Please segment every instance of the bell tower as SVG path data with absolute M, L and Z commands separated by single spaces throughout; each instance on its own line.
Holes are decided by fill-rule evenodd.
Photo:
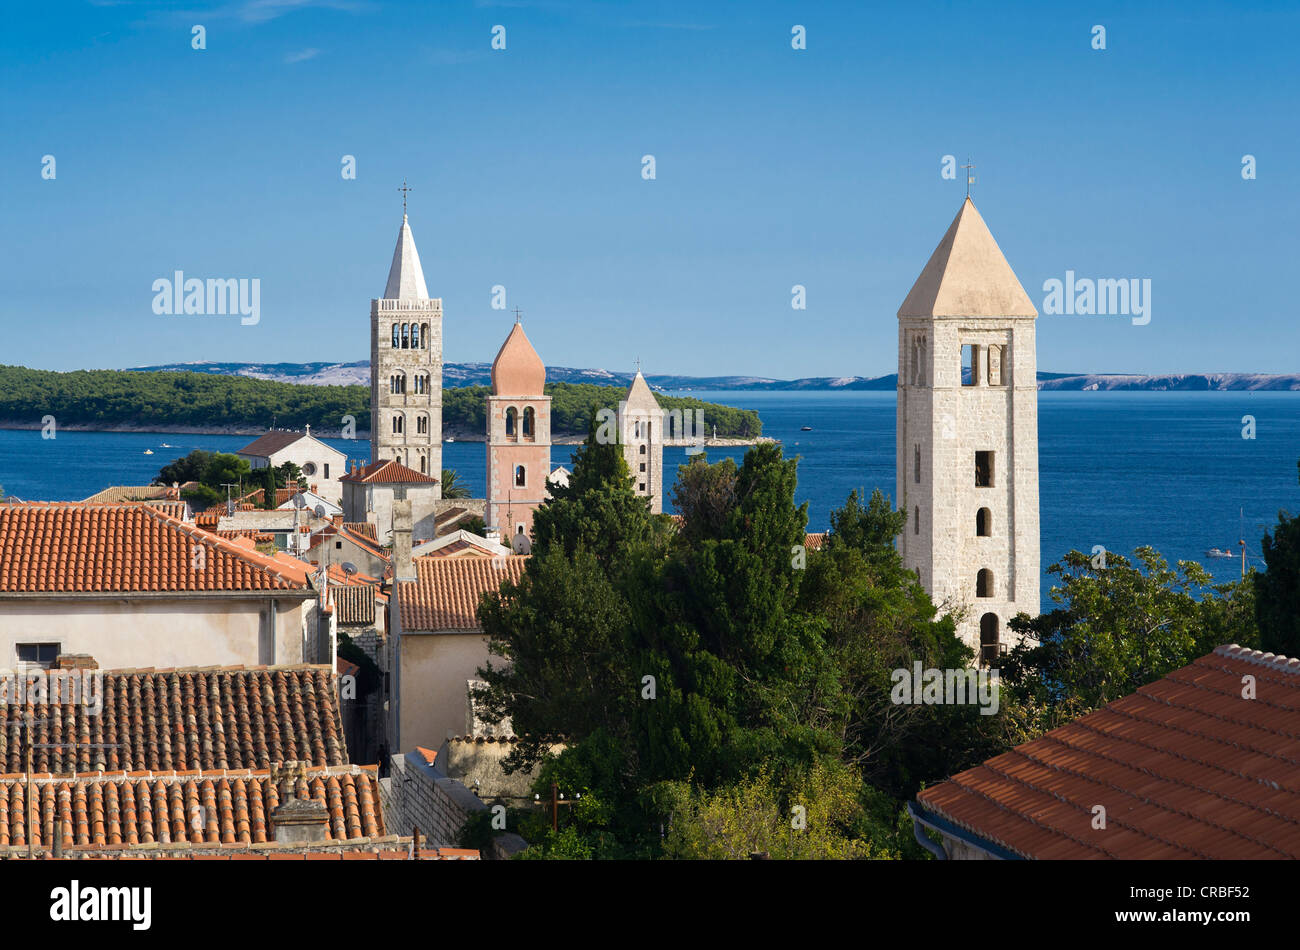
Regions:
M 486 397 L 487 437 L 487 479 L 485 524 L 497 529 L 502 542 L 516 546 L 514 539 L 521 534 L 530 539 L 533 512 L 548 496 L 547 484 L 550 473 L 551 437 L 550 397 L 544 395 L 545 368 L 518 319 L 494 360 L 491 372 L 491 393 Z
M 405 209 L 383 297 L 371 300 L 371 463 L 392 458 L 414 470 L 440 480 L 442 455 L 442 300 L 430 298 Z
M 899 310 L 896 471 L 897 499 L 908 515 L 899 547 L 905 566 L 916 571 L 936 605 L 967 608 L 957 632 L 986 664 L 1014 643 L 1006 622 L 1018 612 L 1036 615 L 1040 607 L 1040 577 L 1035 309 L 968 195 L 952 223 Z

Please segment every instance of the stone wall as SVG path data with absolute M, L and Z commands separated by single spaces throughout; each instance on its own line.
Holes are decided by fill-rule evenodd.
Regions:
M 461 828 L 471 815 L 487 810 L 488 806 L 461 783 L 446 776 L 416 753 L 391 756 L 389 777 L 380 780 L 380 794 L 387 831 L 409 837 L 417 826 L 428 847 L 457 847 Z M 527 843 L 516 834 L 508 833 L 497 836 L 483 854 L 484 858 L 505 859 L 527 847 Z

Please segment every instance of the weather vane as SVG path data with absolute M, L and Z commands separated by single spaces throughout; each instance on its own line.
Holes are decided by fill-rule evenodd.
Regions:
M 967 170 L 967 196 L 969 199 L 970 193 L 970 187 L 975 181 L 973 170 L 976 167 L 969 156 L 966 165 L 960 166 Z
M 412 189 L 407 186 L 405 179 L 403 180 L 402 186 L 398 189 L 403 195 L 403 211 L 405 217 L 407 213 L 407 193 Z

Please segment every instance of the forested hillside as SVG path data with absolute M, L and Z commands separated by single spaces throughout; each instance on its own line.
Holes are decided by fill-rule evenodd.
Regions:
M 58 426 L 224 426 L 244 428 L 301 428 L 308 424 L 323 432 L 339 431 L 346 415 L 354 416 L 358 433 L 367 430 L 369 421 L 368 387 L 301 385 L 242 377 L 188 372 L 77 371 L 63 373 L 0 365 L 0 425 L 40 425 L 45 415 L 53 416 Z M 602 406 L 615 407 L 626 391 L 621 387 L 558 383 L 545 386 L 552 399 L 553 435 L 584 434 L 591 411 Z M 663 409 L 703 409 L 708 436 L 716 425 L 718 437 L 751 438 L 761 435 L 761 422 L 755 412 L 716 405 L 689 398 L 660 396 Z M 483 429 L 485 385 L 444 390 L 443 422 L 446 429 L 465 428 L 475 432 Z

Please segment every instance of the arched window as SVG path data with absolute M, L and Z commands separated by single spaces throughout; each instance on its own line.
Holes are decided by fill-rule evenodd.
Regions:
M 429 323 L 424 323 L 421 327 L 421 332 L 420 336 L 422 348 L 428 348 L 429 342 Z
M 425 456 L 421 456 L 420 463 L 420 469 L 421 473 L 427 474 L 427 460 Z
M 976 535 L 979 537 L 990 537 L 992 533 L 991 530 L 991 511 L 987 508 L 981 508 L 977 511 L 976 520 Z
M 522 433 L 524 439 L 531 440 L 535 439 L 535 411 L 533 407 L 527 407 L 523 409 L 522 420 Z
M 526 473 L 524 465 L 517 465 L 515 469 L 514 479 L 516 487 L 526 487 Z
M 400 329 L 399 325 L 395 323 L 392 327 L 392 342 L 391 344 L 393 348 L 400 348 Z
M 647 446 L 643 444 L 639 448 L 639 455 L 647 455 Z
M 982 569 L 977 573 L 976 594 L 977 597 L 986 598 L 993 596 L 993 575 L 991 570 L 987 569 Z
M 411 324 L 411 349 L 419 349 L 421 345 L 420 340 L 420 326 L 417 324 Z
M 634 425 L 633 438 L 641 438 L 641 422 L 638 420 L 634 421 Z
M 995 660 L 999 653 L 999 619 L 996 613 L 986 613 L 980 619 L 980 659 L 982 664 L 986 665 Z
M 517 438 L 516 425 L 516 409 L 513 407 L 508 407 L 505 412 L 505 434 L 507 438 Z
M 392 421 L 392 430 L 394 434 L 404 434 L 404 418 L 399 414 L 394 414 Z
M 403 324 L 401 328 L 402 334 L 401 348 L 406 349 L 410 348 L 410 324 Z

